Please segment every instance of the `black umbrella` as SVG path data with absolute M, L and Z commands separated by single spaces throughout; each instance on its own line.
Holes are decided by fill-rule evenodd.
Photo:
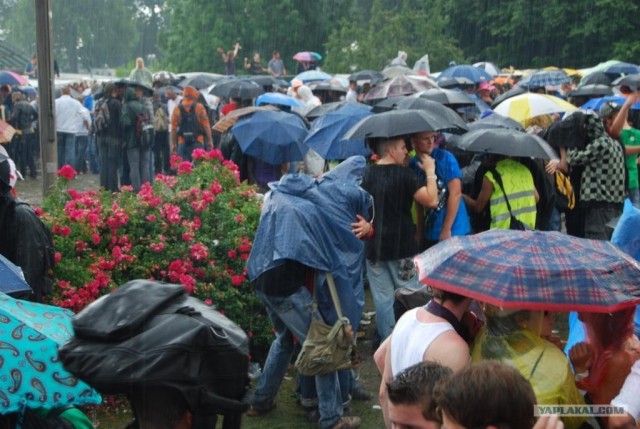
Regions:
M 199 90 L 210 86 L 217 81 L 225 77 L 226 76 L 219 76 L 211 74 L 199 73 L 200 74 L 195 74 L 184 77 L 177 85 L 183 88 L 187 86 L 191 86 Z
M 613 79 L 608 75 L 603 72 L 595 72 L 590 74 L 589 74 L 582 79 L 580 83 L 583 86 L 589 84 L 595 84 L 610 85 Z
M 500 128 L 495 128 L 491 129 L 480 129 L 469 132 L 448 143 L 458 149 L 469 152 L 497 154 L 515 157 L 531 157 L 543 159 L 557 159 L 557 155 L 550 145 L 541 138 L 535 135 L 512 129 Z
M 465 77 L 445 77 L 437 81 L 439 87 L 443 88 L 466 87 L 471 86 L 475 86 L 475 84 L 472 80 Z
M 514 129 L 520 131 L 524 131 L 523 126 L 518 122 L 510 118 L 501 115 L 494 112 L 489 115 L 477 121 L 467 124 L 467 126 L 470 131 L 474 130 L 485 129 L 499 128 Z
M 527 90 L 521 87 L 517 86 L 513 88 L 498 96 L 493 102 L 491 106 L 493 108 L 494 108 L 503 101 L 507 99 L 524 93 L 528 91 Z
M 347 102 L 342 101 L 340 102 L 335 102 L 325 103 L 310 110 L 304 117 L 311 121 L 328 113 L 336 110 L 345 105 Z
M 474 100 L 470 98 L 467 94 L 459 91 L 449 89 L 437 88 L 433 88 L 419 93 L 419 97 L 422 98 L 440 103 L 449 106 L 471 106 L 475 105 Z
M 384 76 L 381 72 L 372 70 L 362 70 L 357 72 L 353 73 L 348 77 L 349 81 L 358 81 L 362 80 L 377 81 L 383 80 Z
M 402 110 L 422 110 L 438 117 L 448 124 L 447 129 L 448 132 L 459 134 L 465 132 L 467 129 L 466 125 L 458 113 L 451 109 L 437 102 L 413 96 L 408 97 L 402 96 L 388 98 L 379 103 L 374 106 L 373 112 L 379 112 L 393 109 Z
M 347 89 L 339 85 L 329 82 L 322 82 L 312 87 L 312 89 L 314 93 L 318 91 L 332 91 L 346 93 Z
M 572 91 L 567 94 L 568 97 L 578 97 L 601 96 L 605 96 L 612 95 L 613 92 L 610 86 L 603 84 L 588 84 L 580 87 Z
M 183 93 L 183 89 L 179 87 L 171 85 L 165 85 L 167 86 L 158 87 L 160 88 L 156 89 L 156 92 L 160 94 L 160 96 L 165 96 L 166 91 L 168 87 L 171 87 L 176 94 L 181 94 Z
M 210 92 L 212 94 L 220 97 L 227 98 L 248 99 L 252 99 L 264 93 L 265 92 L 261 85 L 248 79 L 234 79 L 225 81 L 219 84 L 214 85 Z
M 153 89 L 145 85 L 132 80 L 126 79 L 125 78 L 112 82 L 117 86 L 124 86 L 128 88 L 130 87 L 135 89 L 138 88 L 143 90 L 144 95 L 149 97 L 153 95 Z
M 288 83 L 282 79 L 280 79 L 270 75 L 255 75 L 253 76 L 249 76 L 246 78 L 250 80 L 261 86 L 269 86 L 288 87 Z
M 365 118 L 361 120 L 355 125 L 344 135 L 343 139 L 348 140 L 360 138 L 374 138 L 378 137 L 385 138 L 407 135 L 420 132 L 431 131 L 445 131 L 451 129 L 451 124 L 442 118 L 423 110 L 394 110 L 386 112 L 380 113 Z
M 634 74 L 632 75 L 624 76 L 613 81 L 611 85 L 618 86 L 628 86 L 634 91 L 638 91 L 640 88 L 640 74 Z

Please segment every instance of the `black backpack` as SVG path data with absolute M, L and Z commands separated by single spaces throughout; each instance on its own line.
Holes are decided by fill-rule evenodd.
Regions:
M 198 102 L 194 102 L 188 112 L 181 102 L 178 106 L 180 113 L 180 124 L 177 131 L 178 135 L 183 137 L 186 144 L 197 142 L 197 137 L 204 134 L 202 131 L 196 116 L 196 111 Z
M 99 99 L 96 104 L 95 109 L 95 117 L 93 123 L 93 132 L 96 134 L 101 134 L 105 133 L 108 128 L 110 124 L 110 113 L 108 103 L 108 99 L 106 97 Z
M 136 124 L 135 133 L 138 144 L 142 149 L 148 149 L 153 145 L 155 129 L 152 119 L 144 112 L 136 115 Z

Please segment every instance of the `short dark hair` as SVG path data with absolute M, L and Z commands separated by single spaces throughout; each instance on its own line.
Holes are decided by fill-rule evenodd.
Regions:
M 458 304 L 468 297 L 451 292 L 444 291 L 440 289 L 432 288 L 433 294 L 434 297 L 440 299 L 442 302 L 447 301 L 451 301 L 456 304 Z
M 404 370 L 394 377 L 391 383 L 387 383 L 387 389 L 389 401 L 393 404 L 419 405 L 423 416 L 427 420 L 435 421 L 442 423 L 441 418 L 437 410 L 436 403 L 433 398 L 434 387 L 439 383 L 452 375 L 453 371 L 449 368 L 433 362 L 421 362 Z
M 503 428 L 518 429 L 530 429 L 535 425 L 534 408 L 536 398 L 530 383 L 515 369 L 498 361 L 485 361 L 471 366 L 457 373 L 436 386 L 434 396 L 438 409 L 457 423 L 467 428 L 485 427 L 491 425 Z
M 188 410 L 188 406 L 182 394 L 178 390 L 167 387 L 150 387 L 137 389 L 129 394 L 129 399 L 132 405 L 139 428 L 144 429 L 150 428 L 157 429 L 174 429 L 178 424 Z

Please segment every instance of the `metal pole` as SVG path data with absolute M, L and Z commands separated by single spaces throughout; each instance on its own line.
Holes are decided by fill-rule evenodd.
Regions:
M 55 114 L 53 92 L 54 85 L 53 72 L 53 58 L 51 45 L 52 41 L 51 24 L 52 17 L 50 0 L 34 0 L 35 4 L 37 43 L 38 71 L 39 123 L 39 128 L 41 147 L 41 158 L 43 166 L 42 178 L 43 192 L 43 197 L 47 195 L 56 178 L 57 164 L 57 146 L 55 128 Z

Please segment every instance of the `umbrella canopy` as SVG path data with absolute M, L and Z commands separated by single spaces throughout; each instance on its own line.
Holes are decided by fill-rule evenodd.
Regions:
M 169 71 L 160 71 L 153 74 L 153 81 L 160 81 L 164 83 L 173 83 L 178 81 L 179 80 L 178 76 L 174 73 Z
M 0 255 L 0 292 L 6 293 L 29 292 L 33 291 L 26 281 L 22 269 L 14 264 L 4 256 Z
M 191 73 L 181 74 L 177 76 L 182 79 L 177 85 L 183 88 L 187 86 L 191 86 L 199 90 L 206 88 L 210 86 L 217 81 L 225 77 L 225 76 L 209 73 Z
M 420 281 L 433 287 L 466 296 L 504 308 L 531 310 L 611 312 L 634 306 L 640 302 L 640 265 L 628 255 L 608 241 L 581 239 L 557 232 L 499 230 L 495 229 L 475 235 L 454 237 L 440 243 L 414 258 L 419 270 Z
M 628 63 L 615 60 L 611 60 L 600 64 L 594 67 L 590 72 L 602 72 L 614 78 L 615 78 L 621 75 L 629 75 L 636 74 L 640 73 L 640 66 L 636 64 Z
M 304 117 L 311 121 L 324 115 L 330 112 L 334 111 L 348 103 L 344 101 L 340 101 L 338 102 L 333 102 L 325 103 L 321 105 L 314 108 L 307 113 Z
M 602 72 L 593 72 L 583 77 L 580 82 L 579 86 L 584 86 L 589 84 L 593 84 L 610 85 L 615 78 Z
M 539 88 L 548 85 L 556 86 L 571 82 L 571 80 L 567 73 L 562 70 L 538 70 L 526 76 L 518 82 L 518 86 L 525 88 Z
M 634 91 L 638 91 L 640 88 L 640 70 L 638 73 L 626 76 L 619 78 L 612 82 L 612 85 L 617 86 L 628 86 Z
M 467 94 L 459 91 L 441 88 L 432 88 L 417 94 L 421 98 L 422 98 L 440 103 L 449 106 L 469 106 L 475 104 L 474 100 Z
M 481 69 L 485 71 L 489 74 L 494 77 L 500 74 L 501 72 L 500 68 L 498 66 L 491 62 L 478 62 L 473 64 L 473 66 Z
M 491 81 L 493 78 L 489 73 L 484 70 L 474 66 L 470 65 L 457 65 L 448 68 L 441 72 L 438 78 L 439 81 L 444 78 L 453 77 L 462 77 L 466 78 L 470 80 L 475 84 L 485 81 Z
M 319 70 L 309 70 L 298 74 L 293 78 L 299 80 L 305 83 L 317 81 L 323 81 L 331 79 L 332 75 Z
M 493 128 L 489 129 L 477 129 L 469 132 L 454 140 L 452 146 L 467 152 L 498 154 L 513 157 L 532 157 L 542 159 L 556 159 L 558 156 L 549 144 L 541 138 L 533 134 L 529 134 L 518 130 L 505 128 Z
M 360 70 L 362 71 L 355 72 L 350 75 L 348 79 L 350 81 L 374 81 L 383 80 L 384 76 L 381 72 L 372 70 Z
M 0 71 L 0 85 L 8 85 L 12 86 L 17 85 L 28 85 L 28 80 L 24 77 L 14 72 L 10 71 Z
M 308 150 L 308 146 L 303 142 L 309 131 L 303 118 L 297 114 L 280 111 L 267 111 L 257 111 L 249 117 L 241 119 L 232 127 L 231 131 L 237 140 L 244 154 L 260 159 L 265 162 L 276 165 L 292 161 L 301 161 Z
M 422 80 L 416 79 L 409 76 L 401 75 L 396 77 L 386 79 L 372 87 L 366 94 L 364 99 L 365 101 L 376 100 L 380 100 L 389 97 L 403 95 L 408 95 L 420 92 L 428 89 L 434 86 Z
M 336 81 L 332 82 L 327 80 L 326 82 L 322 82 L 315 84 L 309 84 L 314 93 L 324 91 L 331 91 L 345 93 L 347 92 L 347 88 L 346 88 Z
M 112 82 L 117 86 L 123 86 L 127 88 L 142 89 L 144 95 L 149 97 L 153 95 L 153 89 L 145 85 L 132 80 L 127 79 L 123 78 Z
M 458 134 L 467 131 L 466 125 L 460 116 L 454 110 L 434 101 L 412 96 L 408 97 L 399 96 L 386 99 L 374 106 L 374 111 L 380 112 L 393 109 L 406 110 L 423 110 L 430 114 L 439 118 L 448 124 L 446 131 Z M 386 109 L 381 111 L 381 108 Z
M 390 65 L 384 68 L 382 71 L 384 78 L 392 78 L 400 76 L 414 76 L 419 74 L 414 70 L 405 65 L 395 64 L 397 65 Z
M 370 155 L 370 150 L 366 146 L 363 138 L 348 140 L 343 138 L 345 133 L 354 125 L 362 119 L 372 115 L 371 107 L 366 105 L 353 103 L 347 103 L 341 107 L 318 118 L 312 125 L 308 135 L 304 141 L 307 145 L 325 159 L 332 160 L 342 160 L 354 155 L 359 155 L 366 156 Z
M 101 396 L 89 386 L 69 373 L 58 359 L 58 348 L 73 336 L 71 321 L 72 313 L 66 309 L 14 299 L 0 292 L 0 336 L 2 343 L 0 350 L 0 414 L 19 412 L 25 408 L 53 408 L 71 405 L 100 404 Z
M 288 87 L 289 83 L 282 79 L 269 75 L 253 75 L 246 78 L 250 80 L 261 86 L 276 86 L 284 88 Z
M 569 97 L 578 97 L 601 96 L 605 96 L 612 95 L 613 91 L 609 85 L 599 84 L 587 84 L 569 92 L 567 95 Z
M 248 79 L 230 79 L 214 85 L 210 90 L 210 93 L 219 97 L 226 98 L 248 99 L 252 99 L 264 93 L 265 92 L 261 85 Z
M 293 59 L 299 62 L 307 62 L 318 61 L 322 60 L 322 55 L 316 52 L 310 51 L 302 51 L 304 52 L 299 52 L 294 55 Z
M 420 132 L 431 131 L 445 131 L 449 130 L 453 127 L 451 122 L 440 116 L 428 112 L 424 110 L 416 110 L 403 109 L 399 110 L 393 110 L 373 115 L 365 118 L 361 120 L 355 125 L 344 135 L 343 139 L 347 140 L 361 138 L 377 138 L 375 137 L 387 138 L 401 136 Z
M 484 129 L 501 128 L 512 129 L 520 131 L 525 131 L 522 125 L 514 120 L 510 118 L 506 117 L 492 111 L 492 113 L 482 118 L 477 121 L 466 124 L 470 131 L 475 130 Z
M 261 95 L 256 98 L 256 106 L 259 106 L 267 104 L 295 107 L 300 107 L 305 104 L 299 100 L 285 94 L 280 93 L 276 92 L 269 92 Z
M 545 94 L 525 93 L 510 98 L 495 106 L 494 110 L 501 115 L 509 117 L 523 124 L 528 119 L 539 115 L 566 112 L 576 110 L 577 107 L 557 97 Z
M 598 112 L 600 108 L 604 103 L 611 102 L 622 106 L 626 100 L 626 98 L 619 96 L 607 96 L 605 97 L 597 98 L 593 98 L 588 101 L 579 108 L 582 110 L 592 110 Z M 631 109 L 640 110 L 640 102 L 637 102 L 631 105 Z
M 0 119 L 0 143 L 6 143 L 11 141 L 16 132 L 15 128 L 14 128 L 8 123 Z
M 442 88 L 460 88 L 472 86 L 475 86 L 475 84 L 472 80 L 465 77 L 445 77 L 437 79 L 437 85 Z
M 274 111 L 279 110 L 278 107 L 270 105 L 265 105 L 261 106 L 251 106 L 243 108 L 233 110 L 218 121 L 214 125 L 212 129 L 220 133 L 224 133 L 236 123 L 239 119 L 243 117 L 262 110 L 270 110 Z
M 527 90 L 521 87 L 517 86 L 499 95 L 495 100 L 494 100 L 491 106 L 493 108 L 505 100 L 512 97 L 523 94 L 527 92 Z

